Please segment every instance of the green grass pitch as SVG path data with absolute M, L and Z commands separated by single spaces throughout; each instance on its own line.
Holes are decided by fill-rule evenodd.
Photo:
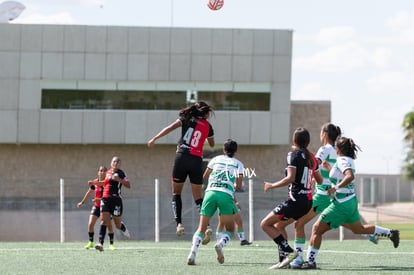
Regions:
M 240 246 L 238 241 L 233 241 L 224 249 L 225 263 L 221 265 L 217 263 L 213 243 L 200 247 L 197 256 L 195 266 L 186 266 L 186 260 L 191 244 L 187 241 L 165 242 L 158 243 L 143 241 L 116 241 L 117 250 L 100 252 L 94 249 L 88 250 L 84 249 L 85 242 L 56 243 L 52 242 L 34 243 L 23 242 L 19 243 L 1 243 L 0 252 L 0 274 L 95 274 L 221 274 L 288 274 L 305 272 L 307 274 L 389 274 L 412 274 L 414 270 L 414 240 L 402 240 L 399 248 L 394 249 L 391 242 L 387 239 L 381 239 L 378 246 L 364 240 L 347 240 L 342 242 L 329 240 L 324 241 L 317 260 L 319 270 L 267 270 L 270 266 L 276 263 L 277 253 L 276 245 L 271 241 L 258 241 L 249 246 Z M 104 247 L 107 248 L 107 242 Z

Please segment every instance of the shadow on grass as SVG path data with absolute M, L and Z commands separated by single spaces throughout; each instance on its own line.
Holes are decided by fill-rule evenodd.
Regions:
M 390 266 L 380 265 L 361 267 L 362 266 L 354 267 L 350 266 L 344 267 L 342 267 L 322 265 L 323 266 L 318 266 L 318 269 L 324 270 L 335 271 L 362 271 L 360 272 L 367 271 L 365 272 L 371 271 L 369 272 L 376 271 L 392 271 L 399 272 L 410 271 L 414 271 L 414 266 L 405 266 L 401 267 L 395 266 Z

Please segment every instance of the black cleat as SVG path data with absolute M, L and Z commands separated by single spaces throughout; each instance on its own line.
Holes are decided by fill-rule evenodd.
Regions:
M 394 248 L 397 248 L 399 246 L 400 238 L 399 234 L 399 230 L 390 230 L 390 237 L 389 237 L 392 242 L 393 242 Z
M 251 245 L 252 243 L 246 240 L 244 240 L 240 242 L 240 245 L 243 246 L 247 245 Z
M 317 263 L 311 263 L 306 261 L 302 264 L 301 269 L 317 269 L 316 264 Z

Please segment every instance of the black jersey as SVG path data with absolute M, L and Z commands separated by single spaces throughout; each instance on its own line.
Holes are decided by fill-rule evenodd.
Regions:
M 295 167 L 296 169 L 295 181 L 289 185 L 289 196 L 293 199 L 299 195 L 307 195 L 311 200 L 312 196 L 311 182 L 314 170 L 313 167 L 308 167 L 305 153 L 301 149 L 289 152 L 287 156 L 287 167 Z M 317 160 L 313 159 L 314 167 L 316 167 L 316 161 Z

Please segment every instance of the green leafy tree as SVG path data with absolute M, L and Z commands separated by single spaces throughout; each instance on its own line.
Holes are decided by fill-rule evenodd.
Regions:
M 409 179 L 414 179 L 414 111 L 411 111 L 404 116 L 404 119 L 402 125 L 403 130 L 405 135 L 404 136 L 404 140 L 410 145 L 408 149 L 407 155 L 405 159 L 405 162 L 403 167 L 405 176 Z

